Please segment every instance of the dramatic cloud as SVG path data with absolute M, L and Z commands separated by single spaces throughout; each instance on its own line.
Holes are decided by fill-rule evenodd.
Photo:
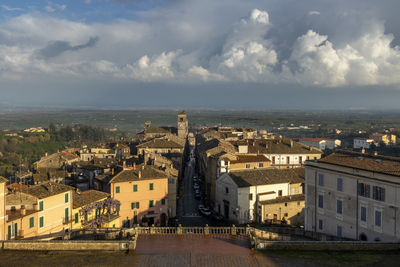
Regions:
M 205 5 L 194 1 L 170 1 L 171 5 L 135 12 L 135 19 L 115 19 L 108 22 L 84 22 L 35 13 L 20 15 L 0 23 L 0 78 L 12 80 L 46 77 L 78 77 L 90 79 L 110 79 L 148 83 L 157 82 L 188 84 L 199 83 L 253 83 L 269 85 L 297 85 L 332 88 L 350 86 L 400 85 L 400 51 L 396 34 L 392 34 L 385 29 L 385 24 L 378 14 L 364 15 L 363 11 L 351 6 L 344 10 L 310 0 L 304 7 L 295 1 L 285 1 L 286 6 L 292 5 L 296 12 L 284 16 L 272 3 L 262 8 L 249 8 L 257 3 L 261 6 L 261 1 L 251 1 L 247 3 L 234 0 L 224 15 L 217 9 L 228 5 L 228 1 L 207 1 Z M 65 10 L 65 5 L 48 4 L 46 12 L 55 13 Z M 210 17 L 205 21 L 204 13 Z M 354 26 L 354 21 L 360 22 Z

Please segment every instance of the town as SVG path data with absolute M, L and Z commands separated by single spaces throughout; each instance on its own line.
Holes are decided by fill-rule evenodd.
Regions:
M 44 240 L 80 238 L 83 229 L 94 231 L 98 229 L 128 229 L 138 227 L 159 227 L 252 226 L 258 229 L 288 229 L 293 232 L 298 228 L 304 237 L 309 233 L 318 233 L 331 240 L 350 240 L 398 242 L 400 234 L 397 195 L 400 158 L 382 155 L 377 152 L 378 147 L 396 147 L 398 143 L 396 135 L 387 130 L 374 133 L 369 137 L 355 137 L 352 148 L 343 148 L 340 139 L 322 138 L 289 138 L 263 130 L 225 126 L 211 126 L 191 127 L 187 113 L 183 111 L 177 115 L 176 126 L 155 126 L 149 121 L 144 121 L 143 130 L 129 139 L 67 148 L 52 154 L 45 153 L 38 161 L 27 167 L 5 177 L 1 177 L 0 240 Z M 41 127 L 23 130 L 38 136 L 43 136 L 48 132 L 57 132 L 53 124 L 49 129 Z M 18 132 L 4 134 L 6 145 L 19 136 Z

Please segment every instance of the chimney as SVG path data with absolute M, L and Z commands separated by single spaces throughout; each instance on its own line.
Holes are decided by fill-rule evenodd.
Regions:
M 114 168 L 112 168 L 111 171 L 112 171 L 112 175 L 114 175 Z
M 374 151 L 374 156 L 378 156 L 378 151 Z
M 365 154 L 365 149 L 366 148 L 362 147 L 361 152 L 363 154 Z
M 34 211 L 39 211 L 39 208 L 38 203 L 34 203 L 33 205 Z
M 134 162 L 133 166 L 133 170 L 136 170 L 136 163 Z
M 24 205 L 21 205 L 21 210 L 20 208 L 21 216 L 25 216 L 26 214 L 26 210 Z
M 138 173 L 138 177 L 139 179 L 142 178 L 142 174 L 140 170 Z

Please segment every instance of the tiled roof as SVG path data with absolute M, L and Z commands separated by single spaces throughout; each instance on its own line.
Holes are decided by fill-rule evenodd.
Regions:
M 391 175 L 400 176 L 400 157 L 393 157 L 381 156 L 379 155 L 375 156 L 367 154 L 348 151 L 339 151 L 334 153 L 333 153 L 324 158 L 318 160 L 318 162 L 337 165 L 347 167 L 359 169 Z
M 262 155 L 237 155 L 237 160 L 235 160 L 231 161 L 231 164 L 239 163 L 256 162 L 268 162 L 270 161 L 266 156 Z
M 161 127 L 153 126 L 149 126 L 145 128 L 145 133 L 162 133 L 162 134 L 166 133 L 167 134 L 172 133 L 166 129 L 165 129 Z
M 335 141 L 335 139 L 323 138 L 300 138 L 299 141 L 307 141 L 314 142 L 329 141 Z
M 291 195 L 287 196 L 277 197 L 274 199 L 267 200 L 261 201 L 258 203 L 262 205 L 268 204 L 272 204 L 288 202 L 303 201 L 305 200 L 305 195 L 303 194 L 297 194 L 295 195 Z
M 164 139 L 159 139 L 157 138 L 141 144 L 137 145 L 137 148 L 177 148 L 182 149 L 183 147 L 183 145 L 179 144 L 176 142 L 172 140 Z
M 137 181 L 153 179 L 167 178 L 167 175 L 163 172 L 149 165 L 138 165 L 135 170 L 124 170 L 119 173 L 111 179 L 110 183 L 124 182 L 131 181 Z M 139 172 L 141 172 L 141 178 L 139 178 Z M 144 166 L 143 168 L 141 167 Z
M 262 185 L 284 183 L 300 183 L 304 182 L 304 168 L 296 168 L 292 169 L 256 169 L 240 171 L 233 171 L 228 174 L 239 187 L 246 187 L 258 185 Z
M 34 196 L 40 199 L 46 198 L 52 196 L 66 192 L 71 191 L 76 189 L 73 187 L 62 184 L 52 182 L 48 182 L 46 183 L 42 183 L 44 184 L 30 186 L 26 188 L 21 189 L 21 192 Z
M 289 139 L 277 139 L 273 140 L 251 140 L 231 141 L 229 142 L 236 146 L 243 145 L 248 145 L 248 153 L 261 154 L 322 154 L 322 151 L 318 149 L 313 147 L 309 147 L 297 142 L 293 141 Z
M 90 190 L 78 193 L 74 191 L 73 192 L 73 207 L 74 209 L 80 207 L 81 207 L 94 202 L 99 201 L 110 196 L 110 194 L 101 191 L 93 190 Z

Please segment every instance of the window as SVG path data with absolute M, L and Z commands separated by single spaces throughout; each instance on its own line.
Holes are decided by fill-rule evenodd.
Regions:
M 29 227 L 32 228 L 34 227 L 34 217 L 30 217 L 29 222 Z
M 149 203 L 149 207 L 154 207 L 154 200 L 150 200 Z
M 377 186 L 373 186 L 373 199 L 376 200 L 381 201 L 385 201 L 385 188 Z
M 367 212 L 367 208 L 363 206 L 361 206 L 360 213 L 360 220 L 364 222 L 366 222 Z
M 69 199 L 69 195 L 67 192 L 65 195 L 65 203 L 68 203 Z
M 119 212 L 120 210 L 120 205 L 116 205 L 116 211 Z M 86 218 L 86 220 L 87 220 L 87 219 Z
M 75 213 L 74 217 L 75 216 L 74 220 L 76 224 L 77 223 L 79 222 L 79 217 L 78 213 Z
M 161 201 L 161 204 L 164 205 L 165 205 L 165 201 L 166 202 L 164 197 Z
M 324 174 L 319 174 L 318 177 L 318 185 L 320 186 L 324 186 Z
M 133 201 L 131 204 L 131 209 L 135 209 L 136 205 L 135 201 L 134 203 Z
M 139 209 L 140 205 L 139 206 L 139 202 L 136 202 L 136 209 Z
M 288 213 L 284 213 L 284 217 L 288 217 Z
M 259 168 L 263 168 L 264 166 L 264 164 L 262 163 L 257 164 L 259 165 Z
M 303 161 L 302 156 L 299 156 L 299 162 L 301 165 Z
M 116 186 L 115 191 L 116 189 L 116 193 L 120 193 L 120 187 L 118 186 Z
M 323 209 L 323 195 L 318 195 L 318 208 L 319 208 Z
M 337 191 L 343 191 L 343 179 L 341 178 L 337 178 Z
M 290 164 L 290 157 L 288 156 L 286 158 L 287 160 L 287 164 Z
M 133 192 L 137 192 L 138 190 L 138 185 L 134 184 L 133 187 Z
M 69 216 L 69 208 L 65 208 L 65 222 L 68 222 Z
M 278 192 L 278 196 L 282 196 L 282 190 L 279 190 Z
M 228 194 L 229 192 L 229 188 L 227 187 L 225 187 L 225 193 Z
M 154 185 L 155 184 L 151 183 L 149 185 L 149 190 L 153 190 L 154 189 Z
M 382 212 L 379 210 L 375 210 L 375 226 L 380 227 L 382 226 Z
M 320 218 L 320 220 L 318 220 L 318 226 L 320 230 L 323 230 L 323 222 Z
M 343 212 L 343 206 L 342 208 L 343 201 L 338 199 L 337 202 L 337 214 L 342 214 Z
M 250 164 L 248 162 L 246 165 L 247 170 L 248 169 L 250 168 Z
M 338 225 L 337 226 L 337 235 L 338 237 L 342 237 L 342 226 Z
M 44 207 L 44 203 L 45 202 L 41 201 L 39 203 L 39 211 L 43 211 Z
M 368 184 L 363 183 L 359 183 L 358 186 L 358 195 L 361 196 L 369 198 L 370 196 L 370 185 Z
M 287 207 L 287 203 L 285 203 L 285 207 Z
M 272 164 L 275 164 L 275 156 L 273 156 L 272 159 Z
M 41 229 L 44 225 L 44 218 L 42 215 L 39 219 L 39 226 Z
M 253 195 L 251 194 L 249 194 L 249 200 L 253 200 Z

